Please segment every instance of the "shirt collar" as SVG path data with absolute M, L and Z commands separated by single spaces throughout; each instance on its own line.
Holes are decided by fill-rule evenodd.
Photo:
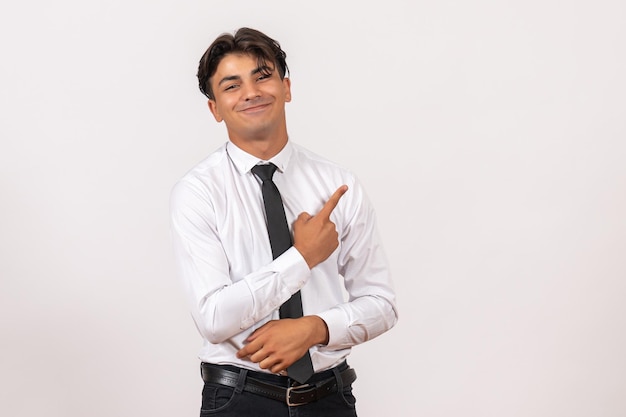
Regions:
M 230 141 L 228 141 L 226 145 L 226 150 L 229 157 L 235 166 L 238 172 L 242 175 L 246 174 L 251 168 L 260 163 L 265 163 L 270 162 L 276 165 L 279 171 L 284 172 L 287 168 L 291 157 L 293 153 L 293 147 L 290 141 L 288 141 L 284 148 L 276 155 L 270 159 L 266 161 L 247 153 Z

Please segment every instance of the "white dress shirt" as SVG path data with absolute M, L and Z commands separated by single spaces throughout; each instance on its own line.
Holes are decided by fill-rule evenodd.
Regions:
M 335 366 L 347 357 L 351 347 L 380 335 L 395 325 L 397 318 L 394 292 L 386 259 L 376 228 L 375 213 L 361 186 L 353 174 L 347 170 L 289 141 L 285 148 L 271 160 L 278 168 L 273 178 L 283 198 L 287 220 L 290 226 L 302 211 L 315 215 L 339 186 L 346 184 L 349 188 L 331 214 L 339 235 L 340 245 L 327 260 L 310 269 L 301 254 L 293 246 L 273 261 L 266 223 L 260 182 L 250 169 L 262 161 L 227 142 L 192 169 L 174 186 L 171 196 L 171 217 L 174 249 L 178 270 L 190 303 L 191 315 L 204 341 L 199 355 L 200 361 L 218 364 L 230 364 L 263 372 L 256 364 L 236 357 L 236 352 L 244 346 L 245 339 L 256 329 L 270 320 L 279 318 L 278 307 L 297 291 L 301 290 L 304 315 L 318 315 L 326 322 L 329 332 L 329 344 L 314 346 L 309 350 L 316 373 Z

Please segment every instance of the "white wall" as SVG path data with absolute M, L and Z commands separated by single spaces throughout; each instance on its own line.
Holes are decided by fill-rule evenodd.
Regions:
M 360 375 L 355 385 L 360 416 L 620 417 L 626 415 L 626 259 L 626 98 L 626 7 L 621 0 L 575 1 L 343 1 L 90 1 L 5 2 L 0 8 L 0 414 L 4 416 L 198 416 L 201 384 L 196 359 L 199 342 L 173 268 L 168 225 L 168 198 L 172 184 L 188 169 L 225 140 L 224 126 L 215 124 L 195 83 L 196 61 L 216 35 L 243 26 L 257 27 L 279 40 L 289 55 L 294 99 L 288 106 L 290 134 L 296 141 L 353 169 L 363 180 L 377 208 L 399 295 L 400 323 L 388 333 L 355 349 L 350 361 Z

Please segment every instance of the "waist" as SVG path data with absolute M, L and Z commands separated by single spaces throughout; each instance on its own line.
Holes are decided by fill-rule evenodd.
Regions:
M 218 369 L 226 370 L 237 374 L 244 369 L 247 371 L 247 377 L 252 378 L 269 383 L 274 385 L 287 387 L 293 384 L 293 380 L 287 376 L 284 376 L 267 372 L 263 372 L 252 370 L 232 365 L 219 365 L 205 362 L 201 362 L 201 366 L 203 370 Z M 312 384 L 332 378 L 335 376 L 333 369 L 335 368 L 340 372 L 347 370 L 349 366 L 345 360 L 334 368 L 314 373 L 307 382 Z
M 261 373 L 265 372 L 247 359 L 239 359 L 236 355 L 238 350 L 246 344 L 245 339 L 249 336 L 249 332 L 245 331 L 231 339 L 226 343 L 212 344 L 203 339 L 202 349 L 198 353 L 198 358 L 200 362 L 214 364 L 226 364 L 233 365 L 238 368 L 250 369 Z M 315 370 L 326 370 L 336 366 L 347 359 L 352 349 L 348 348 L 330 351 L 328 350 L 320 350 L 319 346 L 314 346 L 309 349 Z
M 303 385 L 286 376 L 255 371 L 230 365 L 218 365 L 207 363 L 201 363 L 201 375 L 205 383 L 214 383 L 238 389 L 286 403 L 290 407 L 300 406 L 317 401 L 337 392 L 344 387 L 348 386 L 356 380 L 356 372 L 344 362 L 334 368 L 316 373 Z

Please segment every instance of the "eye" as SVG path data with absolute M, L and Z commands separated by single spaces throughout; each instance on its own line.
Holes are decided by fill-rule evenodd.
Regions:
M 264 73 L 266 74 L 261 73 L 257 79 L 259 81 L 267 79 L 272 77 L 273 74 L 271 73 Z
M 227 91 L 232 90 L 238 87 L 240 85 L 236 84 L 230 84 L 226 86 L 225 85 L 224 91 Z

